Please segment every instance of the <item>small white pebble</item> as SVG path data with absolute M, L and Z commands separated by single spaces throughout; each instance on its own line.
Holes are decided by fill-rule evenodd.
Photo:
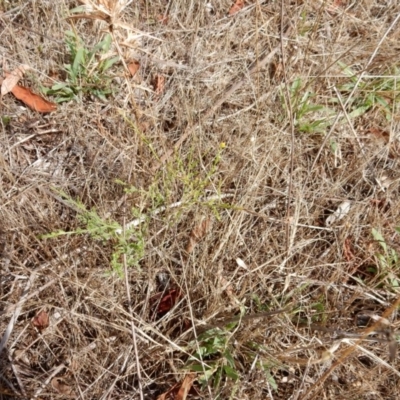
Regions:
M 61 318 L 61 314 L 59 312 L 55 312 L 53 315 L 54 319 L 58 320 L 59 319 Z

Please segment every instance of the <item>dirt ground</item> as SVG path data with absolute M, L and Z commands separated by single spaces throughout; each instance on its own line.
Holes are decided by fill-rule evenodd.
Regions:
M 0 183 L 0 399 L 268 399 L 275 400 L 338 399 L 400 399 L 400 365 L 396 353 L 400 296 L 399 103 L 400 5 L 398 1 L 294 0 L 185 0 L 90 0 L 84 1 L 0 0 L 2 76 L 22 65 L 30 66 L 18 83 L 49 102 L 52 112 L 38 112 L 10 92 L 1 96 Z

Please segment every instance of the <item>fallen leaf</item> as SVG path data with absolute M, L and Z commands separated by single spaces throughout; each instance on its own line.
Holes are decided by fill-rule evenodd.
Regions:
M 231 7 L 229 11 L 229 15 L 233 15 L 240 11 L 244 6 L 244 0 L 236 0 L 235 4 Z
M 150 302 L 153 308 L 154 308 L 151 312 L 151 318 L 152 320 L 160 318 L 173 308 L 182 294 L 179 289 L 171 289 L 166 292 L 162 292 L 155 295 L 150 298 Z
M 157 397 L 157 400 L 186 400 L 187 398 L 188 393 L 190 392 L 192 388 L 193 382 L 195 379 L 195 374 L 193 373 L 189 373 L 184 379 L 181 384 L 178 383 L 172 386 L 168 391 Z
M 140 67 L 140 65 L 139 61 L 135 60 L 132 61 L 132 62 L 128 64 L 128 68 L 130 73 L 132 77 L 136 74 Z
M 155 92 L 157 96 L 161 95 L 164 90 L 165 82 L 165 77 L 160 75 L 156 75 L 153 81 L 153 87 Z
M 32 319 L 32 324 L 41 332 L 49 326 L 49 317 L 46 311 L 42 310 Z
M 6 78 L 3 80 L 1 88 L 1 96 L 3 96 L 12 91 L 19 81 L 23 76 L 26 71 L 30 69 L 31 68 L 27 65 L 21 65 L 12 72 L 11 73 L 7 73 L 5 74 Z
M 184 379 L 176 397 L 176 400 L 186 400 L 188 394 L 192 386 L 193 382 L 195 378 L 195 374 L 191 373 L 192 374 L 188 374 Z
M 70 385 L 66 384 L 62 378 L 53 378 L 51 381 L 51 386 L 59 393 L 70 397 L 74 397 L 74 393 L 73 390 Z
M 35 111 L 43 113 L 47 113 L 55 111 L 57 108 L 56 104 L 48 101 L 38 95 L 34 93 L 28 88 L 22 86 L 16 85 L 12 90 L 13 95 L 19 100 Z
M 178 384 L 173 385 L 168 391 L 158 396 L 156 400 L 175 400 L 175 395 L 179 387 L 179 383 L 176 383 Z
M 337 221 L 341 220 L 342 219 L 349 213 L 351 206 L 351 202 L 349 201 L 344 201 L 338 206 L 337 210 L 326 219 L 326 226 L 330 226 Z
M 188 243 L 186 247 L 186 252 L 191 253 L 194 249 L 197 243 L 206 235 L 209 230 L 211 224 L 211 220 L 212 219 L 208 218 L 203 220 L 200 224 L 193 229 L 190 235 Z

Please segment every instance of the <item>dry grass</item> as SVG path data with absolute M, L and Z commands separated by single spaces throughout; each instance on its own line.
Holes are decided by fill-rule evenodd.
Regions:
M 138 1 L 111 13 L 114 40 L 110 57 L 120 53 L 125 61 L 140 60 L 139 76 L 129 77 L 120 61 L 109 70 L 113 92 L 105 102 L 90 94 L 61 104 L 56 112 L 46 116 L 31 112 L 9 95 L 2 99 L 0 214 L 1 220 L 0 332 L 4 332 L 0 362 L 0 398 L 155 399 L 185 377 L 191 356 L 207 341 L 198 334 L 234 315 L 246 314 L 240 322 L 213 334 L 232 357 L 237 382 L 222 373 L 221 384 L 200 385 L 202 372 L 198 372 L 190 398 L 229 399 L 396 399 L 400 397 L 399 360 L 390 360 L 387 342 L 394 341 L 396 329 L 400 241 L 395 229 L 399 224 L 398 51 L 400 6 L 397 1 L 357 1 L 346 7 L 347 2 L 297 1 L 247 1 L 242 11 L 231 18 L 226 15 L 233 1 L 211 1 L 212 10 L 202 1 Z M 64 63 L 69 63 L 64 31 L 73 29 L 89 48 L 99 42 L 108 30 L 107 22 L 88 19 L 65 19 L 78 2 L 41 0 L 30 2 L 0 0 L 1 52 L 9 70 L 24 62 L 34 69 L 23 82 L 37 91 L 53 79 L 65 81 Z M 70 232 L 87 227 L 77 209 L 80 204 L 88 211 L 94 209 L 101 220 L 127 227 L 128 222 L 145 215 L 129 232 L 114 234 L 115 226 L 95 237 L 91 232 L 46 238 L 42 236 L 60 230 Z M 360 337 L 343 339 L 343 332 L 363 335 L 367 311 L 388 319 L 375 321 L 376 333 L 352 346 Z M 204 371 L 215 362 L 230 364 L 214 343 L 214 353 L 204 359 Z M 50 317 L 49 326 L 40 332 L 31 321 L 43 309 Z M 325 222 L 345 200 L 351 207 L 343 219 Z M 372 234 L 372 228 L 381 233 L 388 247 L 387 255 Z M 277 308 L 287 310 L 274 316 L 246 317 Z M 166 79 L 160 95 L 153 92 L 156 76 Z M 170 293 L 178 294 L 164 312 L 157 312 Z M 112 270 L 112 255 L 118 249 L 116 260 L 127 275 Z M 264 67 L 256 61 L 275 51 Z M 345 73 L 344 64 L 356 74 L 352 77 Z M 166 25 L 157 19 L 168 13 Z M 359 116 L 350 115 L 358 106 Z

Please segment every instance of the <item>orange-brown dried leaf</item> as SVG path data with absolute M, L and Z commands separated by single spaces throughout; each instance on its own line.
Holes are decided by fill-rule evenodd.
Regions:
M 10 73 L 5 73 L 6 78 L 2 81 L 1 92 L 1 96 L 3 96 L 12 91 L 19 81 L 23 76 L 26 71 L 30 69 L 31 68 L 27 65 L 21 65 L 12 72 Z
M 197 240 L 196 240 L 191 236 L 190 235 L 187 246 L 186 247 L 186 252 L 190 254 L 191 253 L 192 253 L 194 249 L 197 244 Z
M 235 4 L 231 7 L 229 11 L 229 15 L 233 15 L 240 11 L 244 6 L 244 0 L 236 0 Z
M 191 392 L 192 386 L 195 379 L 195 373 L 190 373 L 183 380 L 182 384 L 178 383 L 172 386 L 168 391 L 157 397 L 157 400 L 186 400 L 189 392 Z
M 55 111 L 57 108 L 56 104 L 48 101 L 38 95 L 34 93 L 28 88 L 22 86 L 16 85 L 12 90 L 13 95 L 19 100 L 29 107 L 35 111 L 43 113 L 47 113 Z
M 140 67 L 140 65 L 139 61 L 135 60 L 131 60 L 133 61 L 128 64 L 128 69 L 132 77 L 137 73 Z
M 40 332 L 47 328 L 49 325 L 49 316 L 47 312 L 43 310 L 42 310 L 32 319 L 32 323 Z
M 186 400 L 188 394 L 192 386 L 193 382 L 195 378 L 195 374 L 194 373 L 190 373 L 185 377 L 179 390 L 176 397 L 176 400 Z

